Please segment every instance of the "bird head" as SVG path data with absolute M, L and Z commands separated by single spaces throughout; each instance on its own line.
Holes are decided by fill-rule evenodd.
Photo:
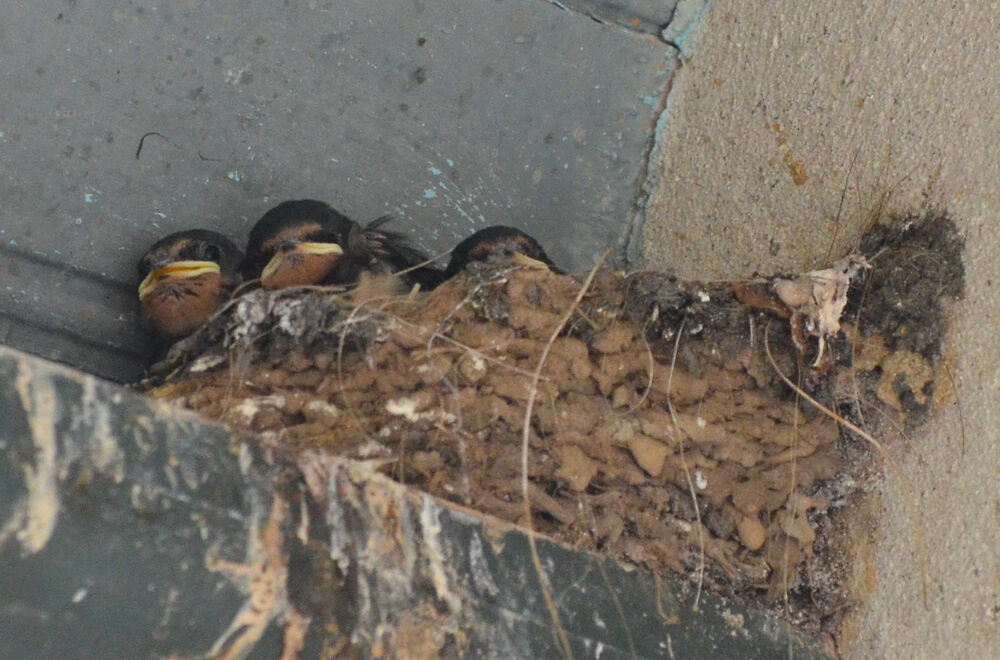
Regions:
M 243 256 L 239 249 L 225 237 L 215 232 L 196 229 L 170 234 L 152 245 L 140 260 L 138 270 L 141 280 L 137 292 L 144 316 L 156 333 L 169 338 L 181 337 L 191 333 L 211 316 L 240 280 L 236 270 Z

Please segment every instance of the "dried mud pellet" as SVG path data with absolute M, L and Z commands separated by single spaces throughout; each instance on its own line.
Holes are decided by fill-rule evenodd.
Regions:
M 302 407 L 301 411 L 307 421 L 320 423 L 330 427 L 334 426 L 340 419 L 340 411 L 338 407 L 332 403 L 319 399 L 316 399 L 306 402 Z
M 611 444 L 622 446 L 627 444 L 628 440 L 634 436 L 638 422 L 633 419 L 626 419 L 616 416 L 605 418 L 594 431 L 595 436 Z
M 706 456 L 699 451 L 693 449 L 689 449 L 684 452 L 683 459 L 679 453 L 675 454 L 670 454 L 669 460 L 681 470 L 691 471 L 700 468 L 713 469 L 718 466 L 718 462 Z
M 682 431 L 682 436 L 696 443 L 726 443 L 729 439 L 729 435 L 721 425 L 709 424 L 707 420 L 699 414 L 679 413 L 676 416 L 676 426 Z
M 262 369 L 255 372 L 252 379 L 255 385 L 261 387 L 279 387 L 285 384 L 287 373 L 280 369 Z
M 810 455 L 815 451 L 817 446 L 813 438 L 808 436 L 804 437 L 799 437 L 797 442 L 791 446 L 776 453 L 767 456 L 765 462 L 772 465 L 775 464 L 786 463 L 792 460 L 806 457 Z
M 735 526 L 732 520 L 720 509 L 713 507 L 707 507 L 702 514 L 702 521 L 706 528 L 718 539 L 729 539 L 735 530 Z
M 598 472 L 597 463 L 591 459 L 578 447 L 574 445 L 564 445 L 555 448 L 555 456 L 560 465 L 553 474 L 556 478 L 566 481 L 571 489 L 577 491 L 585 491 Z
M 420 451 L 414 452 L 409 456 L 410 464 L 414 470 L 423 474 L 428 475 L 440 469 L 445 464 L 440 452 L 433 450 L 431 451 Z
M 493 430 L 493 435 L 494 439 L 501 437 L 505 434 L 515 437 L 519 444 L 521 439 L 521 430 L 524 422 L 525 412 L 523 406 L 519 405 L 508 405 L 504 407 L 499 407 L 500 421 L 504 422 L 504 426 L 499 426 Z M 535 438 L 534 432 L 531 438 Z
M 291 350 L 285 356 L 283 362 L 283 367 L 289 371 L 294 372 L 300 372 L 313 366 L 313 362 L 310 356 L 306 354 L 304 350 Z
M 695 504 L 690 493 L 687 489 L 687 485 L 685 482 L 683 487 L 674 485 L 668 485 L 669 493 L 669 497 L 666 503 L 670 511 L 678 518 L 684 521 L 691 522 L 696 520 L 696 515 Z
M 444 354 L 439 353 L 431 356 L 427 359 L 416 364 L 413 368 L 413 372 L 421 382 L 426 385 L 438 384 L 450 371 L 452 367 L 452 361 L 450 357 Z
M 711 457 L 717 460 L 736 463 L 745 468 L 750 468 L 760 463 L 763 457 L 763 450 L 759 444 L 747 441 L 737 435 L 728 435 L 726 441 L 712 446 L 709 450 Z
M 310 398 L 308 394 L 302 391 L 293 391 L 285 391 L 282 396 L 284 400 L 280 407 L 281 412 L 287 415 L 295 415 L 299 413 L 304 405 Z
M 646 435 L 658 440 L 671 442 L 677 439 L 673 421 L 668 411 L 654 408 L 649 408 L 639 411 L 637 416 L 642 432 Z
M 558 338 L 552 345 L 542 374 L 551 378 L 562 387 L 580 391 L 584 389 L 593 391 L 589 378 L 593 369 L 586 346 L 581 340 L 570 337 Z M 537 351 L 540 356 L 541 348 Z M 537 357 L 533 362 L 537 364 Z
M 380 369 L 376 377 L 374 383 L 379 393 L 391 395 L 412 390 L 415 386 L 414 380 L 408 372 L 389 369 Z
M 740 543 L 749 550 L 754 551 L 760 550 L 763 546 L 767 537 L 767 532 L 765 527 L 756 516 L 745 515 L 736 511 L 735 516 L 735 524 Z
M 554 444 L 558 446 L 565 445 L 573 445 L 578 447 L 589 457 L 602 462 L 606 462 L 610 454 L 610 446 L 607 441 L 593 434 L 586 434 L 575 431 L 567 431 L 563 430 L 556 433 L 553 439 Z
M 547 493 L 542 489 L 533 483 L 529 483 L 529 497 L 533 509 L 543 511 L 547 513 L 564 525 L 571 525 L 575 517 L 572 511 L 571 504 L 567 502 L 565 503 Z
M 461 357 L 458 366 L 459 373 L 470 383 L 478 383 L 487 373 L 487 361 L 477 353 L 469 353 Z
M 752 349 L 748 347 L 742 351 L 734 358 L 751 378 L 757 387 L 763 387 L 770 383 L 774 375 L 771 368 L 760 355 Z
M 625 557 L 634 562 L 640 564 L 644 563 L 646 560 L 645 544 L 637 539 L 627 539 L 622 544 L 622 550 Z
M 334 372 L 330 378 L 325 379 L 323 385 L 317 391 L 322 394 L 343 390 L 352 392 L 366 390 L 370 388 L 378 378 L 378 374 L 373 370 L 365 368 L 361 368 L 356 370 L 350 371 L 346 370 L 341 373 Z
M 771 419 L 755 412 L 748 412 L 736 411 L 733 419 L 729 419 L 724 422 L 725 428 L 730 432 L 745 438 L 760 440 L 770 439 L 776 433 L 777 427 L 776 423 Z
M 752 379 L 741 369 L 737 371 L 730 371 L 723 368 L 705 370 L 704 379 L 711 384 L 711 389 L 726 392 L 730 392 L 738 390 L 754 388 L 755 386 Z
M 670 370 L 670 365 L 657 364 L 654 368 L 654 377 L 650 386 L 652 390 L 664 395 L 669 395 L 671 403 L 676 406 L 684 406 L 702 400 L 709 391 L 709 382 L 705 379 L 692 376 L 679 369 Z M 670 387 L 668 393 L 667 386 L 669 381 Z
M 826 499 L 818 497 L 812 497 L 804 493 L 801 489 L 797 489 L 789 498 L 785 506 L 796 511 L 807 511 L 813 509 L 825 509 L 829 506 Z
M 334 353 L 330 351 L 319 351 L 313 354 L 313 360 L 316 368 L 322 371 L 327 371 L 332 363 L 333 365 L 336 357 Z
M 465 387 L 454 391 L 449 391 L 448 401 L 450 405 L 455 405 L 462 409 L 471 406 L 479 398 L 479 394 L 476 388 L 472 387 Z
M 636 398 L 634 390 L 623 385 L 621 385 L 614 390 L 611 395 L 611 402 L 613 407 L 618 408 L 625 408 L 631 406 Z
M 622 535 L 624 531 L 624 522 L 620 515 L 614 513 L 610 513 L 598 517 L 594 526 L 593 531 L 599 542 L 609 545 L 616 543 Z
M 510 521 L 517 520 L 523 511 L 521 501 L 507 501 L 496 496 L 488 491 L 486 491 L 476 497 L 479 508 L 493 512 L 499 517 Z
M 628 441 L 628 448 L 636 462 L 646 473 L 653 477 L 659 476 L 662 471 L 664 463 L 670 448 L 664 443 L 649 437 L 637 434 Z
M 755 515 L 762 510 L 764 502 L 764 491 L 766 491 L 766 485 L 762 482 L 758 480 L 750 480 L 733 485 L 731 497 L 736 508 L 745 514 L 750 515 Z
M 329 426 L 324 424 L 313 422 L 305 422 L 284 429 L 280 438 L 282 442 L 292 442 L 324 435 L 329 434 Z
M 487 379 L 495 394 L 510 399 L 523 401 L 529 398 L 532 388 L 532 378 L 524 374 L 518 373 L 501 373 L 493 372 Z M 554 384 L 540 381 L 537 385 L 537 399 L 544 400 L 554 398 L 556 394 Z
M 666 524 L 656 516 L 644 511 L 640 511 L 635 514 L 633 521 L 635 525 L 637 535 L 642 538 L 655 540 L 664 538 L 670 536 L 670 531 Z
M 612 447 L 610 453 L 606 470 L 608 477 L 624 478 L 626 483 L 632 486 L 642 485 L 648 482 L 649 478 L 647 474 L 636 462 L 630 451 L 626 448 L 622 448 Z
M 732 487 L 734 483 L 733 475 L 727 465 L 717 464 L 714 468 L 704 467 L 697 467 L 689 471 L 698 495 L 703 497 L 714 507 L 721 507 L 731 495 Z
M 253 417 L 251 428 L 253 431 L 258 432 L 269 430 L 275 430 L 283 427 L 285 418 L 277 408 L 271 407 L 262 407 Z
M 586 343 L 575 337 L 559 337 L 553 342 L 551 351 L 555 353 L 563 355 L 570 359 L 584 361 L 589 360 L 589 352 Z
M 632 373 L 639 372 L 648 376 L 649 363 L 647 357 L 636 354 L 616 354 L 603 356 L 597 360 L 597 368 L 593 370 L 592 376 L 597 382 L 601 393 L 607 396 L 619 385 L 625 382 Z
M 835 442 L 839 435 L 839 430 L 835 422 L 825 417 L 819 417 L 805 423 L 801 418 L 797 424 L 781 424 L 776 426 L 772 433 L 761 439 L 766 442 L 787 447 L 800 444 L 803 438 L 809 438 L 808 442 L 816 446 Z
M 309 369 L 297 373 L 289 374 L 285 381 L 285 385 L 289 387 L 299 387 L 312 389 L 317 387 L 325 378 L 326 374 L 315 369 Z
M 525 306 L 512 306 L 508 313 L 511 326 L 525 332 L 534 337 L 540 337 L 551 335 L 561 319 L 560 315 L 553 313 Z
M 464 429 L 470 432 L 475 433 L 492 425 L 500 418 L 499 407 L 509 405 L 497 397 L 492 396 L 480 396 L 470 405 L 463 407 L 462 415 Z
M 604 412 L 608 410 L 607 404 L 602 398 L 595 402 L 592 397 L 572 392 L 566 394 L 562 399 L 557 401 L 555 407 L 555 417 L 552 422 L 555 431 L 574 431 L 584 434 L 590 434 L 597 425 L 601 422 Z M 537 409 L 541 414 L 545 407 L 552 411 L 552 406 L 543 406 Z
M 789 424 L 802 423 L 803 419 L 803 409 L 799 406 L 797 407 L 794 403 L 785 401 L 775 401 L 766 397 L 766 395 L 762 395 L 762 399 L 761 407 L 766 413 L 769 416 L 777 421 Z
M 801 548 L 807 557 L 812 555 L 813 544 L 816 538 L 816 534 L 808 521 L 805 511 L 799 511 L 793 512 L 786 509 L 782 509 L 777 512 L 777 519 L 784 533 L 798 541 Z
M 596 334 L 590 344 L 593 349 L 601 353 L 607 354 L 620 352 L 633 341 L 635 334 L 633 328 L 625 324 L 616 324 Z
M 392 342 L 397 346 L 405 350 L 411 350 L 423 347 L 426 348 L 427 342 L 427 338 L 430 334 L 430 330 L 424 327 L 418 326 L 412 327 L 406 326 L 394 328 L 391 335 Z
M 904 410 L 904 402 L 899 392 L 907 392 L 918 406 L 925 405 L 928 396 L 924 390 L 928 383 L 933 383 L 934 377 L 933 369 L 924 357 L 911 351 L 899 350 L 887 356 L 882 362 L 882 375 L 875 389 L 875 394 L 880 400 L 898 411 Z
M 723 368 L 728 371 L 732 371 L 734 372 L 741 373 L 745 371 L 744 363 L 736 358 L 730 358 L 723 361 Z
M 470 323 L 456 324 L 451 328 L 450 336 L 457 342 L 481 351 L 495 351 L 503 355 L 507 346 L 516 339 L 512 328 L 500 326 L 490 323 Z

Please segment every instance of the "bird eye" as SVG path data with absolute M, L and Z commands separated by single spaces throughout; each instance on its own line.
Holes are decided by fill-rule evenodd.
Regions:
M 217 262 L 221 260 L 222 255 L 222 251 L 220 247 L 216 245 L 212 244 L 208 244 L 205 248 L 204 253 L 207 260 Z

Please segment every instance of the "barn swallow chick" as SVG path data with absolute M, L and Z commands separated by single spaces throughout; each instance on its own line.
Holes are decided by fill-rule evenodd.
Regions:
M 402 277 L 403 283 L 410 287 L 415 284 L 419 284 L 423 290 L 431 290 L 444 280 L 444 271 L 429 263 L 429 257 L 412 246 L 403 234 L 382 229 L 383 225 L 392 220 L 393 216 L 386 215 L 373 221 L 362 231 L 365 247 L 371 258 L 368 269 L 374 272 L 405 272 Z
M 141 281 L 138 292 L 143 319 L 159 337 L 173 341 L 191 334 L 209 319 L 230 295 L 239 282 L 238 268 L 243 256 L 235 244 L 217 232 L 198 229 L 192 229 L 171 234 L 154 243 L 140 259 L 138 271 Z
M 381 226 L 391 218 L 387 216 L 375 220 L 364 229 L 357 223 L 324 202 L 309 199 L 286 201 L 269 210 L 250 231 L 243 271 L 245 278 L 260 278 L 263 289 L 275 289 L 296 286 L 326 284 L 355 284 L 362 272 L 389 273 L 407 269 L 426 260 L 423 254 L 409 246 L 402 234 L 382 230 Z M 407 282 L 420 281 L 426 288 L 440 271 L 423 266 L 407 276 Z
M 495 225 L 480 230 L 462 241 L 453 249 L 451 259 L 445 271 L 444 278 L 449 278 L 464 270 L 473 261 L 492 263 L 510 263 L 527 267 L 548 269 L 557 274 L 564 272 L 556 267 L 540 245 L 533 237 L 514 227 Z

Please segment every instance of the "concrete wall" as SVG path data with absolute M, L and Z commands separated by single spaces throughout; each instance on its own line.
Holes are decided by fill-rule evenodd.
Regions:
M 995 339 L 1000 250 L 996 232 L 1000 166 L 996 157 L 1000 127 L 999 7 L 994 3 L 852 1 L 823 3 L 717 0 L 701 29 L 699 45 L 674 78 L 661 135 L 662 179 L 650 201 L 644 252 L 647 267 L 671 267 L 685 277 L 729 278 L 812 267 L 849 249 L 873 211 L 917 210 L 927 205 L 947 208 L 966 235 L 967 296 L 957 307 L 949 362 L 961 407 L 946 398 L 935 421 L 921 436 L 891 445 L 916 491 L 929 558 L 929 605 L 923 607 L 914 553 L 914 521 L 906 505 L 900 480 L 890 473 L 885 482 L 885 517 L 876 563 L 876 587 L 858 638 L 841 650 L 851 657 L 984 657 L 1000 648 L 1000 449 L 997 427 L 1000 364 Z

